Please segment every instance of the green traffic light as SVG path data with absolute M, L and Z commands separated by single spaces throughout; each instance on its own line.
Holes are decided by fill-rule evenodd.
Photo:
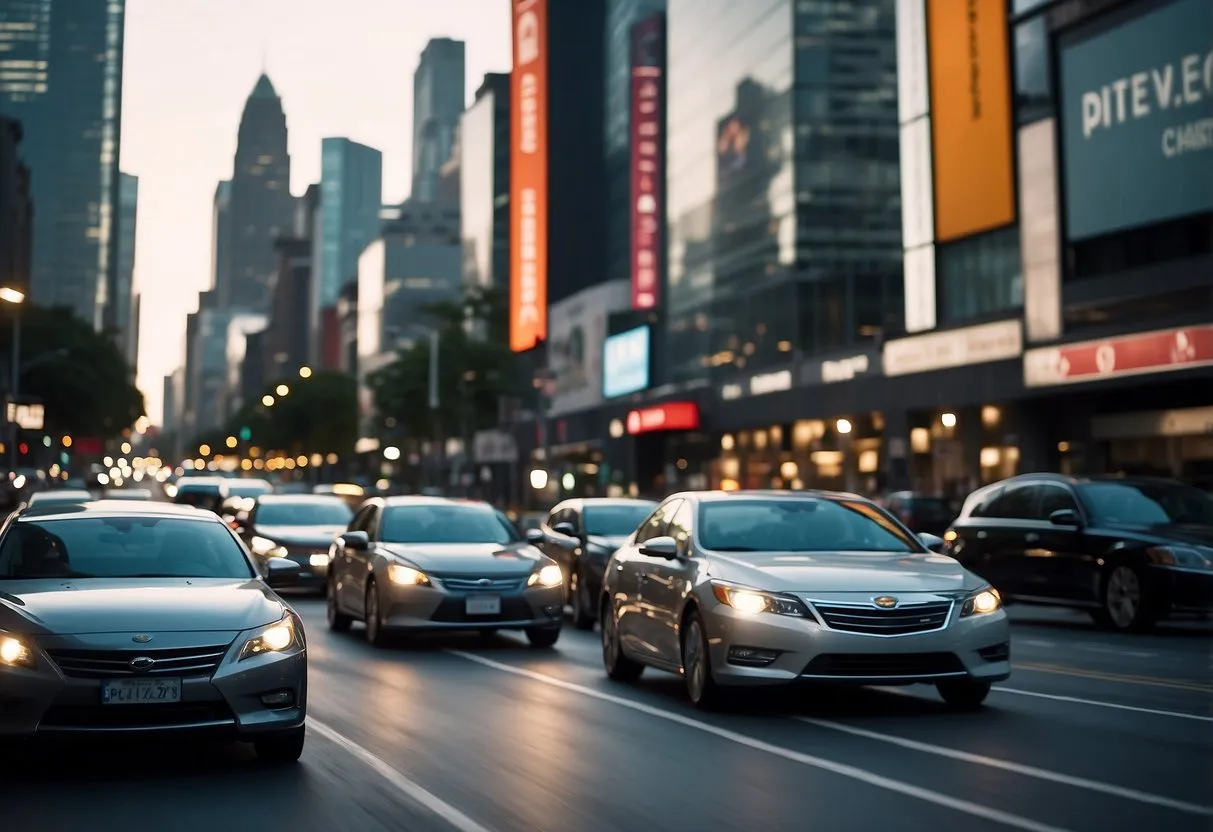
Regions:
M 249 441 L 251 438 L 251 429 L 246 426 L 242 426 L 239 432 L 239 436 L 240 440 L 245 441 Z

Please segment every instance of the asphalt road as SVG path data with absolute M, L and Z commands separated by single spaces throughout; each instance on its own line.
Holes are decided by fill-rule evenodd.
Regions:
M 1213 633 L 1209 624 L 1170 628 L 1151 636 L 1118 636 L 1096 632 L 1082 617 L 1064 612 L 1015 610 L 1014 674 L 977 714 L 946 713 L 931 689 L 871 690 L 847 696 L 762 697 L 736 713 L 704 716 L 685 704 L 677 678 L 651 672 L 634 687 L 609 683 L 602 673 L 596 635 L 567 630 L 554 651 L 533 651 L 519 637 L 449 639 L 379 651 L 363 643 L 360 629 L 338 636 L 326 629 L 320 600 L 299 599 L 310 639 L 310 736 L 299 766 L 266 770 L 242 747 L 76 745 L 11 752 L 0 760 L 3 827 L 17 832 L 177 830 L 484 832 L 673 832 L 727 830 L 930 830 L 974 828 L 1085 832 L 1131 829 L 1200 829 L 1213 827 Z

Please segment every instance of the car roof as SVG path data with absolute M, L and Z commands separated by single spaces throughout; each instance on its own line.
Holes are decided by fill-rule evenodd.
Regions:
M 78 519 L 82 517 L 169 517 L 206 522 L 222 522 L 217 514 L 192 507 L 169 503 L 106 499 L 74 504 L 50 504 L 43 506 L 34 505 L 23 510 L 16 517 L 17 522 L 32 520 L 67 519 Z
M 1054 482 L 1063 484 L 1076 485 L 1095 483 L 1109 483 L 1119 482 L 1133 484 L 1176 485 L 1186 484 L 1173 478 L 1139 475 L 1103 474 L 1091 474 L 1078 476 L 1054 473 L 1029 473 L 1015 476 L 990 485 L 994 486 L 1032 482 Z
M 621 498 L 599 497 L 589 497 L 587 498 L 578 498 L 568 502 L 580 502 L 584 507 L 601 506 L 625 506 L 648 505 L 656 506 L 659 501 L 642 498 Z
M 257 504 L 294 503 L 305 503 L 328 504 L 339 503 L 346 506 L 346 500 L 339 495 L 331 494 L 297 493 L 267 493 L 255 497 Z
M 375 498 L 386 507 L 438 505 L 456 505 L 471 506 L 493 510 L 493 506 L 487 502 L 420 495 L 398 495 L 389 497 Z
M 756 490 L 706 491 L 688 491 L 674 494 L 670 497 L 679 497 L 697 500 L 701 502 L 722 502 L 742 498 L 747 499 L 794 500 L 825 499 L 870 502 L 867 498 L 852 493 L 812 489 L 792 491 L 788 490 Z

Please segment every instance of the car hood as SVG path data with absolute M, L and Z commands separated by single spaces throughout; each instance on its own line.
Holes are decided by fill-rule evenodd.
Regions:
M 979 582 L 956 559 L 936 554 L 887 553 L 749 552 L 724 554 L 714 553 L 711 557 L 712 576 L 766 590 L 786 592 L 944 592 L 964 590 Z
M 48 579 L 0 582 L 0 630 L 67 635 L 143 631 L 169 632 L 246 630 L 280 620 L 287 607 L 260 579 L 92 579 Z
M 327 548 L 337 536 L 345 532 L 347 527 L 343 525 L 337 526 L 257 526 L 253 534 L 272 540 L 277 544 L 289 546 L 321 546 Z
M 438 576 L 472 574 L 482 577 L 525 575 L 533 571 L 540 562 L 546 563 L 551 561 L 529 544 L 471 544 L 467 543 L 445 544 L 382 544 L 382 548 L 389 554 L 402 559 L 425 572 Z
M 1125 526 L 1116 528 L 1134 532 L 1140 538 L 1141 542 L 1154 545 L 1181 544 L 1200 546 L 1213 549 L 1213 527 L 1195 524 L 1166 524 L 1151 526 Z

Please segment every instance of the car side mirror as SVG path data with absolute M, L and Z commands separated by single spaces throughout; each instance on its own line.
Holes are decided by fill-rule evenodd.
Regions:
M 564 521 L 555 524 L 552 528 L 553 531 L 564 536 L 575 538 L 579 536 L 574 525 L 570 522 Z
M 645 556 L 658 557 L 670 560 L 676 559 L 679 555 L 679 547 L 677 541 L 671 536 L 660 536 L 644 542 L 640 547 L 640 553 Z
M 538 546 L 545 542 L 546 538 L 542 530 L 535 528 L 525 530 L 525 539 L 529 544 Z
M 1049 515 L 1049 519 L 1052 524 L 1062 526 L 1071 526 L 1076 527 L 1080 525 L 1080 520 L 1076 511 L 1069 509 L 1061 509 L 1053 512 Z
M 300 581 L 301 566 L 294 561 L 284 558 L 271 558 L 266 561 L 266 583 L 273 588 L 280 588 L 297 586 Z
M 930 551 L 937 553 L 943 553 L 947 545 L 944 539 L 936 535 L 923 532 L 918 535 L 920 542 Z
M 346 531 L 338 539 L 342 546 L 349 549 L 357 551 L 364 551 L 370 549 L 370 542 L 368 533 L 362 530 Z

